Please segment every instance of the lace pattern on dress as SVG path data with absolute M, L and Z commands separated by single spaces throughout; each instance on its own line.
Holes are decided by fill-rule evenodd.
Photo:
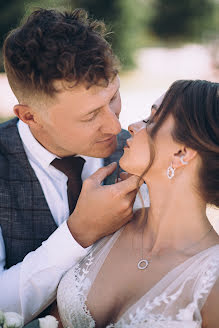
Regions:
M 168 327 L 168 322 L 171 322 L 171 326 L 173 321 L 174 320 L 172 316 L 165 316 L 161 314 L 155 314 L 151 312 L 157 307 L 160 307 L 162 303 L 166 304 L 166 305 L 173 301 L 177 299 L 182 292 L 186 283 L 188 280 L 181 285 L 181 286 L 179 290 L 175 293 L 171 295 L 167 295 L 165 292 L 162 294 L 154 298 L 153 301 L 146 301 L 145 305 L 142 307 L 137 307 L 137 308 L 134 314 L 129 314 L 129 318 L 130 322 L 129 323 L 125 323 L 124 319 L 120 319 L 117 324 L 110 326 L 118 328 L 123 327 L 127 328 L 136 327 L 140 326 L 139 327 L 144 324 L 144 328 L 151 327 L 153 323 L 153 327 L 160 327 L 164 328 Z
M 211 256 L 211 257 L 205 271 L 200 280 L 199 286 L 196 289 L 196 291 L 194 295 L 194 300 L 197 305 L 199 303 L 197 302 L 202 300 L 202 305 L 203 305 L 212 288 L 219 276 L 219 256 Z
M 200 306 L 199 301 L 203 299 L 203 304 L 215 282 L 219 275 L 219 263 L 218 248 L 215 249 L 209 254 L 210 250 L 203 256 L 208 260 L 203 262 L 205 264 L 199 267 L 203 270 L 199 270 L 200 274 L 195 284 L 193 280 L 198 274 L 192 270 L 192 274 L 181 282 L 177 282 L 177 290 L 173 287 L 165 289 L 156 297 L 156 290 L 152 298 L 147 299 L 147 293 L 140 301 L 134 308 L 131 306 L 116 323 L 108 325 L 106 328 L 173 328 L 184 328 L 185 326 L 189 328 L 201 328 L 201 323 Z M 59 308 L 64 327 L 72 327 L 77 328 L 82 327 L 95 328 L 95 322 L 86 304 L 87 296 L 92 283 L 90 274 L 92 271 L 92 264 L 96 264 L 98 253 L 95 253 L 94 247 L 84 260 L 69 271 L 63 279 L 63 286 L 58 290 Z M 184 287 L 187 291 L 189 286 L 190 281 L 195 288 L 191 301 L 184 307 L 177 308 L 177 301 L 184 292 Z M 193 314 L 198 313 L 195 321 Z M 100 243 L 100 249 L 103 249 L 102 245 Z M 69 306 L 62 306 L 67 303 Z M 105 246 L 109 247 L 107 242 Z M 71 286 L 70 290 L 67 286 Z
M 129 316 L 129 323 L 125 322 L 122 318 L 114 325 L 108 326 L 118 328 L 123 327 L 127 328 L 136 327 L 154 327 L 172 327 L 174 322 L 177 327 L 180 325 L 180 320 L 182 324 L 187 322 L 189 327 L 201 327 L 201 317 L 199 314 L 200 321 L 193 321 L 195 312 L 201 310 L 198 302 L 200 299 L 208 296 L 218 276 L 219 264 L 219 257 L 211 256 L 210 255 L 210 259 L 205 267 L 205 269 L 201 276 L 200 282 L 198 287 L 195 291 L 193 301 L 184 308 L 179 310 L 174 316 L 165 316 L 161 314 L 156 314 L 151 312 L 157 307 L 160 307 L 162 303 L 167 305 L 172 302 L 178 299 L 183 292 L 185 286 L 189 281 L 194 279 L 191 277 L 187 278 L 177 291 L 174 293 L 169 295 L 165 292 L 160 295 L 156 297 L 151 301 L 146 301 L 143 307 L 137 307 L 134 314 L 130 313 Z
M 82 311 L 87 318 L 90 324 L 89 327 L 91 328 L 95 327 L 95 322 L 92 317 L 86 305 L 86 291 L 90 288 L 91 284 L 90 278 L 86 277 L 89 272 L 89 269 L 92 264 L 94 259 L 92 251 L 86 260 L 85 266 L 82 270 L 82 272 L 81 272 L 79 264 L 75 266 L 74 273 L 74 277 L 76 284 L 76 291 L 77 289 L 76 295 L 81 305 L 83 311 Z
M 138 307 L 134 314 L 129 314 L 129 323 L 127 323 L 122 317 L 117 323 L 108 325 L 107 328 L 130 328 L 137 327 L 152 328 L 169 328 L 181 326 L 180 322 L 175 322 L 172 316 L 165 316 L 161 314 L 156 314 L 152 313 L 153 309 L 160 306 L 163 303 L 167 305 L 171 302 L 177 299 L 182 292 L 186 283 L 190 280 L 188 278 L 175 293 L 171 295 L 167 295 L 165 292 L 162 294 L 154 298 L 153 301 L 147 301 L 142 308 Z M 84 316 L 89 320 L 89 327 L 91 328 L 95 327 L 95 322 L 90 313 L 86 305 L 86 292 L 90 287 L 90 281 L 87 276 L 89 272 L 89 268 L 92 264 L 94 259 L 91 253 L 86 262 L 85 267 L 81 270 L 79 265 L 76 266 L 74 270 L 74 276 L 76 283 L 77 290 L 76 294 L 81 305 L 82 312 L 84 312 Z M 187 321 L 191 328 L 199 327 L 198 323 L 192 322 L 191 313 L 192 308 L 190 304 L 190 314 L 186 321 Z M 182 311 L 187 309 L 181 309 L 177 318 L 180 321 L 185 319 L 185 315 L 182 315 Z M 193 310 L 197 307 L 194 305 Z
M 86 305 L 86 291 L 90 288 L 91 282 L 87 276 L 89 269 L 93 262 L 94 258 L 93 257 L 92 252 L 86 257 L 86 262 L 83 269 L 80 268 L 80 263 L 75 266 L 75 267 L 68 271 L 63 280 L 64 285 L 59 288 L 58 291 L 57 298 L 59 311 L 62 321 L 63 327 L 80 327 L 95 328 L 95 322 L 90 313 Z M 66 290 L 66 286 L 70 286 L 72 287 Z M 60 285 L 63 283 L 61 281 Z

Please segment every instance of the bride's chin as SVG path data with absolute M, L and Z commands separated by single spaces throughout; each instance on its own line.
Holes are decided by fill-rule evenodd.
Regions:
M 129 161 L 124 158 L 123 159 L 123 155 L 120 159 L 119 164 L 121 169 L 128 173 L 134 175 L 139 175 L 137 174 L 136 174 L 135 169 L 136 168 L 134 168 L 129 165 Z
M 129 166 L 127 162 L 124 157 L 126 157 L 124 155 L 120 158 L 119 163 L 120 167 L 125 171 L 129 173 L 130 173 L 128 170 Z

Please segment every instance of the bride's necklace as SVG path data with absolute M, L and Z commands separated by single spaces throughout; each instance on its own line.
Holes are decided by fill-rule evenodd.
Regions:
M 143 270 L 147 268 L 151 262 L 151 258 L 144 258 L 143 255 L 143 238 L 144 228 L 142 232 L 142 237 L 141 258 L 138 263 L 137 266 L 139 270 Z M 188 250 L 190 249 L 201 242 L 210 232 L 213 228 L 213 226 L 211 226 L 211 227 L 199 240 L 188 247 L 187 247 L 181 250 L 183 251 Z

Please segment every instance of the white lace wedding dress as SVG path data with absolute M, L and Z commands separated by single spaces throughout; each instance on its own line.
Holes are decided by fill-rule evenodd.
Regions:
M 129 328 L 131 327 L 140 328 L 200 328 L 202 320 L 200 311 L 204 303 L 216 280 L 219 276 L 219 244 L 218 244 L 196 254 L 177 266 L 169 272 L 137 301 L 127 309 L 115 323 L 108 324 L 106 328 Z M 57 300 L 60 317 L 64 328 L 91 328 L 95 327 L 95 321 L 90 312 L 86 303 L 87 297 L 92 286 L 104 262 L 122 230 L 122 228 L 114 234 L 104 238 L 98 242 L 90 249 L 89 253 L 79 264 L 68 271 L 61 281 L 58 289 Z M 104 292 L 104 286 L 102 286 L 102 292 Z

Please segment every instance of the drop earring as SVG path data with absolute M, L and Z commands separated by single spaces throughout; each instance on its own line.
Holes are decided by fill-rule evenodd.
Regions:
M 171 164 L 168 168 L 167 171 L 167 175 L 168 179 L 172 179 L 174 177 L 175 173 L 175 168 L 173 168 L 172 163 Z

